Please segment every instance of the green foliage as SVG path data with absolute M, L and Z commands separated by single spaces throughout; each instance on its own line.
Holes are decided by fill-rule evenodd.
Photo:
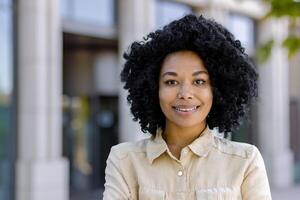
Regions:
M 266 16 L 265 18 L 272 17 L 276 17 L 278 18 L 283 17 L 287 17 L 290 19 L 291 25 L 292 23 L 291 29 L 296 28 L 295 21 L 300 19 L 300 0 L 264 0 L 265 2 L 269 3 L 271 8 L 269 12 Z M 290 35 L 283 41 L 282 45 L 288 50 L 288 54 L 289 58 L 292 58 L 300 49 L 300 36 L 298 35 Z M 259 62 L 265 62 L 271 54 L 273 45 L 274 43 L 273 39 L 270 39 L 270 40 L 263 44 L 259 47 L 257 53 L 257 57 Z
M 269 13 L 268 12 L 268 16 L 282 17 L 286 16 L 296 18 L 296 17 L 300 17 L 300 1 L 298 0 L 264 0 L 270 3 L 271 7 L 271 9 Z
M 284 40 L 283 45 L 285 47 L 288 49 L 288 54 L 289 58 L 291 58 L 297 53 L 300 48 L 300 37 L 293 36 L 289 36 L 291 37 L 288 37 Z
M 256 57 L 259 63 L 260 61 L 261 63 L 266 61 L 269 57 L 271 55 L 272 49 L 274 45 L 274 40 L 272 39 L 270 39 L 259 48 L 258 49 L 256 53 Z

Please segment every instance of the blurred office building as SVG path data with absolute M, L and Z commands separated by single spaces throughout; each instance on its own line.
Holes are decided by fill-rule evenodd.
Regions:
M 122 55 L 132 41 L 141 40 L 145 34 L 189 13 L 201 14 L 213 18 L 231 30 L 246 48 L 249 55 L 253 58 L 258 45 L 272 37 L 275 43 L 271 56 L 264 64 L 256 64 L 260 75 L 258 104 L 251 109 L 251 123 L 244 123 L 238 133 L 231 136 L 233 140 L 248 142 L 258 146 L 264 157 L 272 188 L 282 188 L 291 187 L 300 182 L 300 62 L 299 57 L 288 61 L 287 52 L 279 45 L 288 33 L 289 24 L 285 19 L 261 21 L 266 12 L 266 7 L 258 0 L 134 0 L 0 0 L 0 200 L 77 200 L 100 199 L 103 190 L 106 161 L 111 146 L 120 142 L 137 140 L 149 135 L 142 134 L 137 123 L 133 122 L 119 76 L 123 62 Z

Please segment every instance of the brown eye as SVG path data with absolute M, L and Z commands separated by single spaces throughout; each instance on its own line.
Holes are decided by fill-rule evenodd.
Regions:
M 205 81 L 200 79 L 199 80 L 195 80 L 194 83 L 196 85 L 201 85 L 205 84 Z
M 179 83 L 175 80 L 169 80 L 165 81 L 166 86 L 167 85 L 171 85 L 169 86 L 173 85 L 177 85 Z

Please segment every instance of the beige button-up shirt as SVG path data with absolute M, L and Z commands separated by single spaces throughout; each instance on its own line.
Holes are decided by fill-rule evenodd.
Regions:
M 234 142 L 224 139 L 215 136 L 208 127 L 200 137 L 195 140 L 189 145 L 182 149 L 180 158 L 179 160 L 171 154 L 166 143 L 159 132 L 153 137 L 132 143 L 123 143 L 112 147 L 107 163 L 105 180 L 106 179 L 104 195 L 103 200 L 197 200 L 270 200 L 271 197 L 268 180 L 263 160 L 261 154 L 255 146 L 249 144 Z

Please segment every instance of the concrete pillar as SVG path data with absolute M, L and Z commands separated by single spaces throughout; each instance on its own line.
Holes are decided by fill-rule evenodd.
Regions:
M 134 41 L 138 40 L 142 40 L 142 37 L 153 29 L 154 25 L 154 0 L 123 0 L 119 2 L 119 36 L 120 62 L 120 66 L 123 66 L 124 60 L 122 57 L 123 52 L 128 49 L 128 46 Z M 134 141 L 143 138 L 143 133 L 141 133 L 140 127 L 138 123 L 132 121 L 132 114 L 130 113 L 126 98 L 128 93 L 123 90 L 123 85 L 120 84 L 119 103 L 119 134 L 120 142 L 129 141 Z
M 275 42 L 270 58 L 267 62 L 259 66 L 259 72 L 260 76 L 259 81 L 259 90 L 258 119 L 258 127 L 260 148 L 264 157 L 271 185 L 278 188 L 287 187 L 292 184 L 293 176 L 293 160 L 291 151 L 289 147 L 289 136 L 290 132 L 289 127 L 289 73 L 289 64 L 286 50 L 282 48 L 281 44 L 283 40 L 288 34 L 288 21 L 285 19 L 278 20 L 269 20 L 259 24 L 259 37 L 260 43 L 270 38 L 274 38 Z
M 16 200 L 68 200 L 68 162 L 62 158 L 62 134 L 61 130 L 62 122 L 62 116 L 61 99 L 62 95 L 61 58 L 62 33 L 60 23 L 59 0 L 20 0 L 18 3 L 18 88 L 18 154 L 16 166 Z

